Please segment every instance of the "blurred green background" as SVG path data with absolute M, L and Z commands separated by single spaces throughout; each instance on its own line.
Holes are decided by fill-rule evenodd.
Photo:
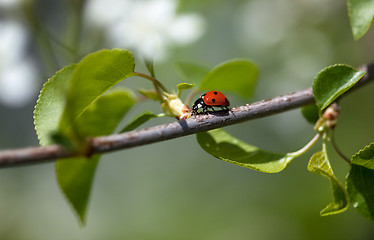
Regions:
M 107 154 L 102 159 L 97 170 L 85 227 L 81 227 L 57 186 L 53 163 L 48 163 L 0 170 L 0 239 L 182 239 L 374 239 L 374 227 L 351 207 L 342 214 L 321 218 L 318 213 L 333 199 L 328 179 L 307 171 L 306 166 L 312 151 L 297 159 L 283 172 L 270 175 L 243 168 L 218 160 L 201 150 L 193 135 L 174 140 Z M 175 72 L 174 61 L 186 61 L 200 63 L 212 67 L 231 58 L 243 57 L 252 58 L 261 71 L 254 99 L 242 99 L 227 92 L 233 107 L 310 87 L 317 72 L 328 65 L 342 63 L 358 66 L 374 61 L 374 32 L 372 28 L 365 37 L 355 43 L 351 34 L 345 1 L 336 0 L 188 0 L 179 2 L 177 14 L 192 13 L 199 15 L 204 22 L 204 32 L 198 40 L 188 45 L 169 47 L 167 56 L 155 63 L 156 77 L 171 89 L 184 80 Z M 106 40 L 104 31 L 94 27 L 88 17 L 83 17 L 82 27 L 74 30 L 78 21 L 74 17 L 74 1 L 19 1 L 19 6 L 0 3 L 0 22 L 9 19 L 22 23 L 28 34 L 26 53 L 39 73 L 36 83 L 38 92 L 55 69 L 48 64 L 48 47 L 39 33 L 39 26 L 46 31 L 45 36 L 53 36 L 52 46 L 59 68 L 73 61 L 74 56 L 58 42 L 75 43 L 69 31 L 80 32 L 79 57 L 96 50 L 118 46 Z M 298 150 L 314 136 L 313 126 L 308 124 L 302 117 L 298 109 L 277 115 L 224 128 L 229 132 L 248 143 L 273 151 L 284 152 Z M 373 140 L 373 120 L 374 84 L 370 83 L 341 100 L 341 116 L 336 131 L 337 143 L 345 154 L 350 156 Z M 33 110 L 37 97 L 36 91 L 24 104 L 15 106 L 0 102 L 0 149 L 34 146 L 38 144 L 33 125 Z M 350 167 L 329 148 L 331 163 L 338 178 L 343 182 Z M 144 110 L 161 111 L 156 103 L 146 102 L 134 107 L 124 120 L 122 125 Z M 120 84 L 133 88 L 151 88 L 151 83 L 134 78 Z M 136 72 L 147 72 L 141 59 L 135 54 L 137 61 Z M 145 125 L 152 126 L 174 120 L 168 119 L 155 119 Z M 122 1 L 111 0 L 105 4 L 118 4 Z M 31 15 L 37 18 L 37 24 L 31 23 Z M 311 150 L 320 150 L 318 145 Z M 21 6 L 28 3 L 28 9 Z M 97 21 L 104 20 L 99 15 Z

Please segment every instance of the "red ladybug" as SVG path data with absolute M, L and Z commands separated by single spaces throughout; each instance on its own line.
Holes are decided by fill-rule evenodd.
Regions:
M 207 113 L 210 108 L 214 113 L 215 111 L 214 107 L 221 108 L 221 111 L 229 111 L 228 105 L 230 107 L 230 103 L 226 96 L 222 93 L 217 91 L 210 91 L 202 95 L 195 101 L 192 107 L 192 113 L 193 115 L 197 115 L 201 113 Z M 202 112 L 198 112 L 199 109 L 202 109 Z

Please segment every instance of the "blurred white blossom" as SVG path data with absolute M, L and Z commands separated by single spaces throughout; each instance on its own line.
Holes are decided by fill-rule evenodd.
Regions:
M 275 0 L 254 0 L 248 2 L 242 6 L 241 13 L 236 16 L 238 18 L 237 23 L 239 25 L 239 29 L 238 33 L 240 34 L 243 44 L 253 43 L 262 49 L 267 48 L 272 45 L 276 44 L 290 32 L 297 22 L 297 18 L 293 7 L 291 6 L 295 3 L 291 1 Z M 253 50 L 259 50 L 258 48 Z
M 177 14 L 177 2 L 174 0 L 92 0 L 88 2 L 86 15 L 89 23 L 94 24 L 105 29 L 108 39 L 114 47 L 130 48 L 150 59 L 156 58 L 164 60 L 167 55 L 169 47 L 175 45 L 182 45 L 194 42 L 201 37 L 204 31 L 204 22 L 201 16 L 197 14 Z
M 19 107 L 30 101 L 34 96 L 37 88 L 36 79 L 36 72 L 35 67 L 30 59 L 26 56 L 27 33 L 25 28 L 20 24 L 14 21 L 0 21 L 0 103 L 12 107 Z
M 23 0 L 0 0 L 0 6 L 2 10 L 11 10 L 17 8 L 21 5 L 22 1 Z
M 333 56 L 333 44 L 327 32 L 321 29 L 321 23 L 329 17 L 327 9 L 320 9 L 321 4 L 324 4 L 324 8 L 332 8 L 337 4 L 328 4 L 322 0 L 316 0 L 312 1 L 304 0 L 252 0 L 243 4 L 240 10 L 236 16 L 235 26 L 237 26 L 237 39 L 240 45 L 261 65 L 272 70 L 263 72 L 263 79 L 273 79 L 272 88 L 265 84 L 263 85 L 270 96 L 290 91 L 290 86 L 294 89 L 304 88 L 309 85 L 316 73 L 327 65 L 331 64 Z

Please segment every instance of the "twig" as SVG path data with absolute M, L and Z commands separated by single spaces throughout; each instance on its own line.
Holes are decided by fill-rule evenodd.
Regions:
M 227 113 L 218 112 L 213 114 L 194 116 L 188 119 L 139 130 L 118 134 L 93 138 L 90 141 L 90 147 L 92 154 L 109 152 L 121 149 L 125 149 L 163 141 L 213 129 L 227 126 L 254 119 L 261 118 L 290 110 L 306 105 L 314 103 L 312 88 L 269 99 L 238 107 L 233 108 Z M 12 150 L 0 151 L 0 167 L 5 167 L 49 161 L 49 162 L 59 158 L 65 158 L 74 156 L 74 153 L 66 150 L 58 145 L 50 145 L 52 146 L 24 148 Z M 374 79 L 374 63 L 361 69 L 368 72 L 350 91 Z
M 349 164 L 351 164 L 351 160 L 343 153 L 337 145 L 335 139 L 335 132 L 334 129 L 331 133 L 331 142 L 334 149 L 338 155 L 342 158 Z

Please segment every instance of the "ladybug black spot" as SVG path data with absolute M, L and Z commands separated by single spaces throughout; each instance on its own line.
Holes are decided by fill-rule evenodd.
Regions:
M 217 95 L 219 93 L 217 92 L 215 90 L 214 95 Z
M 225 97 L 225 102 L 228 103 L 228 99 L 226 98 Z
M 212 102 L 215 103 L 216 99 L 212 99 Z

